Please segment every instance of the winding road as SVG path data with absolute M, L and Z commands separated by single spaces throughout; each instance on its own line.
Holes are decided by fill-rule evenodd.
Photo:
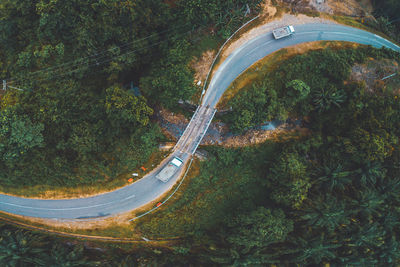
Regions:
M 156 174 L 165 166 L 172 157 L 177 156 L 181 157 L 186 165 L 202 139 L 215 113 L 215 107 L 224 92 L 235 78 L 257 61 L 280 49 L 302 43 L 322 40 L 333 41 L 346 41 L 369 45 L 379 48 L 383 46 L 400 52 L 400 47 L 379 36 L 372 33 L 351 27 L 334 24 L 316 24 L 295 25 L 296 32 L 293 36 L 278 40 L 274 40 L 271 32 L 261 35 L 247 42 L 233 52 L 224 60 L 215 72 L 203 98 L 202 103 L 196 111 L 183 135 L 178 142 L 170 156 L 163 161 L 157 168 L 138 181 L 132 184 L 111 192 L 97 195 L 92 197 L 71 199 L 53 200 L 28 199 L 0 194 L 0 211 L 18 215 L 34 217 L 72 220 L 79 219 L 96 218 L 118 214 L 136 209 L 156 200 L 168 192 L 174 185 L 181 175 L 184 168 L 166 183 L 155 178 Z

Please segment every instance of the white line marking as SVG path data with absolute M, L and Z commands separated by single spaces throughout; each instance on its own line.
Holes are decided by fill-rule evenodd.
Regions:
M 271 43 L 275 42 L 273 40 L 271 41 L 266 42 L 261 45 L 256 47 L 244 55 L 245 57 L 252 53 L 256 50 L 257 50 L 262 47 L 270 44 Z
M 96 205 L 82 207 L 68 208 L 60 208 L 56 209 L 52 208 L 44 208 L 32 207 L 15 204 L 3 202 L 0 202 L 2 204 L 3 204 L 16 207 L 32 209 L 41 210 L 75 210 L 91 208 L 108 205 L 111 204 L 118 202 L 121 202 L 135 197 L 135 195 L 131 195 L 121 200 L 115 201 L 110 202 Z

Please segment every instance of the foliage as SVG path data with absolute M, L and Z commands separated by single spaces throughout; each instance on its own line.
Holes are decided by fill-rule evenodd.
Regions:
M 34 265 L 43 266 L 44 264 L 44 260 L 41 255 L 41 254 L 45 252 L 46 250 L 43 244 L 43 237 L 27 232 L 20 230 L 15 232 L 3 226 L 1 230 L 0 248 L 0 261 L 2 264 L 2 266 L 25 266 L 30 264 L 36 266 Z
M 146 105 L 145 98 L 141 96 L 137 97 L 122 89 L 119 87 L 115 86 L 110 88 L 106 89 L 106 98 L 105 105 L 106 113 L 109 119 L 112 123 L 114 128 L 119 129 L 123 125 L 130 127 L 146 126 L 149 122 L 149 116 L 152 115 L 153 111 L 151 108 Z
M 250 127 L 261 120 L 267 115 L 265 111 L 263 111 L 265 102 L 267 101 L 267 96 L 265 93 L 265 85 L 254 85 L 248 90 L 242 91 L 239 97 L 234 99 L 231 104 L 234 109 L 239 111 L 231 113 L 229 118 L 232 122 L 231 127 L 233 131 L 239 131 Z
M 335 50 L 331 49 L 312 51 L 306 54 L 295 56 L 284 62 L 282 62 L 273 70 L 264 77 L 263 81 L 255 84 L 250 87 L 243 90 L 227 104 L 234 110 L 223 119 L 231 124 L 232 130 L 239 132 L 265 121 L 269 121 L 275 119 L 282 120 L 286 120 L 289 114 L 296 117 L 304 116 L 315 110 L 320 111 L 335 110 L 340 107 L 346 101 L 347 97 L 344 81 L 349 78 L 350 72 L 350 67 L 355 63 L 362 63 L 369 55 L 377 58 L 388 57 L 395 57 L 395 52 L 384 49 L 378 50 L 369 47 L 364 47 L 356 49 L 345 49 Z
M 42 132 L 44 129 L 44 125 L 40 123 L 33 124 L 29 117 L 21 115 L 18 116 L 12 109 L 7 109 L 0 113 L 0 118 L 1 122 L 0 129 L 0 152 L 2 155 L 2 159 L 7 165 L 12 167 L 14 162 L 23 154 L 36 147 L 42 147 L 44 143 Z
M 119 249 L 110 249 L 102 253 L 33 233 L 4 226 L 0 228 L 0 264 L 6 266 L 46 265 L 85 266 L 91 265 L 114 266 L 150 265 L 157 266 L 268 266 L 272 264 L 311 266 L 327 264 L 334 266 L 399 266 L 400 171 L 400 102 L 392 94 L 367 94 L 362 84 L 346 83 L 353 63 L 362 63 L 367 58 L 399 57 L 391 51 L 367 48 L 318 51 L 292 58 L 281 64 L 261 82 L 240 93 L 232 102 L 233 111 L 227 118 L 238 132 L 265 120 L 286 119 L 288 115 L 307 118 L 312 135 L 298 140 L 239 149 L 208 148 L 209 159 L 201 163 L 199 175 L 192 178 L 181 195 L 164 210 L 144 218 L 136 227 L 148 237 L 180 237 L 185 239 L 171 250 L 142 248 L 136 252 L 125 252 Z M 167 106 L 173 106 L 176 101 L 189 99 L 193 92 L 191 70 L 187 67 L 190 39 L 178 40 L 159 33 L 173 23 L 191 23 L 197 27 L 202 23 L 231 25 L 246 2 L 255 7 L 258 1 L 143 1 L 114 3 L 86 1 L 4 1 L 0 5 L 2 19 L 0 34 L 1 74 L 15 76 L 21 84 L 34 90 L 20 94 L 10 91 L 1 102 L 0 151 L 0 180 L 4 183 L 24 185 L 45 183 L 75 185 L 82 182 L 77 175 L 85 176 L 85 184 L 101 180 L 95 168 L 114 175 L 124 166 L 138 166 L 156 146 L 161 131 L 149 121 L 152 109 L 146 102 L 146 97 L 152 106 L 158 101 Z M 133 80 L 140 81 L 144 97 L 136 96 L 122 88 L 120 80 Z M 62 66 L 34 75 L 29 73 L 81 57 L 72 73 Z M 111 58 L 83 58 L 98 51 L 115 56 L 104 66 L 98 66 L 95 62 Z M 159 47 L 151 49 L 149 43 L 169 39 Z M 219 34 L 226 36 L 231 29 L 218 26 Z M 153 37 L 137 43 L 133 41 L 155 33 Z M 63 71 L 62 79 L 52 80 Z
M 199 177 L 191 181 L 190 186 L 185 189 L 184 194 L 165 214 L 161 214 L 152 218 L 145 218 L 140 222 L 139 227 L 142 231 L 146 231 L 149 235 L 154 236 L 162 235 L 165 236 L 200 236 L 206 231 L 212 232 L 218 225 L 228 223 L 238 208 L 243 209 L 247 208 L 245 203 L 250 203 L 259 197 L 262 192 L 258 191 L 256 186 L 253 181 L 259 181 L 263 175 L 261 166 L 264 162 L 265 158 L 265 154 L 274 149 L 273 145 L 266 145 L 265 151 L 259 151 L 251 149 L 237 150 L 230 150 L 218 148 L 210 148 L 215 155 L 201 165 L 202 172 Z M 201 191 L 207 188 L 213 188 L 206 193 Z M 252 161 L 255 165 L 247 164 Z
M 151 68 L 150 74 L 142 79 L 140 83 L 142 87 L 150 99 L 155 99 L 166 107 L 171 108 L 180 100 L 189 100 L 194 93 L 196 88 L 193 82 L 193 71 L 189 68 L 187 60 L 189 52 L 189 44 L 186 42 L 178 42 L 173 49 L 168 52 L 166 58 L 154 64 Z
M 370 25 L 380 31 L 389 36 L 396 41 L 400 41 L 400 19 L 399 15 L 400 11 L 400 5 L 398 1 L 394 0 L 373 0 L 372 3 L 374 7 L 374 11 L 373 13 L 376 18 L 376 20 L 367 21 Z
M 160 104 L 169 108 L 174 107 L 179 100 L 190 100 L 195 92 L 193 73 L 189 66 L 197 41 L 208 33 L 205 29 L 210 27 L 221 37 L 235 29 L 247 19 L 242 11 L 248 3 L 253 12 L 258 10 L 259 0 L 235 0 L 214 2 L 207 0 L 183 1 L 144 0 L 132 1 L 61 1 L 23 0 L 17 1 L 5 0 L 0 3 L 0 75 L 8 79 L 10 85 L 25 89 L 22 93 L 10 89 L 0 100 L 0 116 L 2 121 L 0 137 L 0 184 L 18 186 L 34 185 L 71 186 L 95 183 L 108 180 L 126 170 L 140 166 L 154 150 L 161 135 L 151 118 L 154 109 Z M 140 85 L 140 95 L 132 94 L 122 86 L 129 83 Z
M 399 224 L 400 212 L 398 208 L 400 187 L 399 178 L 399 149 L 400 101 L 391 94 L 367 93 L 362 84 L 347 82 L 350 66 L 356 62 L 362 62 L 368 53 L 378 58 L 398 56 L 388 51 L 365 48 L 354 49 L 319 51 L 290 59 L 276 69 L 265 83 L 255 85 L 240 93 L 237 98 L 232 100 L 234 111 L 230 118 L 235 118 L 235 108 L 243 112 L 265 115 L 268 110 L 262 101 L 268 101 L 270 87 L 279 95 L 285 93 L 286 99 L 281 102 L 294 113 L 308 116 L 308 126 L 313 133 L 298 140 L 287 141 L 276 145 L 268 143 L 256 147 L 237 149 L 208 148 L 209 156 L 207 162 L 202 163 L 200 174 L 192 180 L 182 196 L 168 208 L 152 218 L 146 218 L 140 225 L 141 231 L 163 236 L 176 235 L 184 236 L 193 248 L 187 252 L 188 257 L 196 257 L 196 262 L 205 265 L 268 266 L 272 264 L 312 266 L 327 264 L 334 266 L 362 266 L 375 265 L 396 266 L 400 263 L 399 244 Z M 302 89 L 298 90 L 292 87 L 304 88 L 302 82 L 310 87 L 310 92 L 305 88 L 304 99 L 300 100 Z M 306 70 L 309 65 L 316 66 L 317 75 Z M 309 104 L 311 108 L 303 109 L 297 103 Z M 318 59 L 319 64 L 309 64 Z M 334 66 L 341 69 L 337 73 Z
M 293 229 L 293 222 L 286 219 L 283 210 L 274 210 L 272 211 L 263 207 L 258 207 L 257 209 L 245 214 L 241 214 L 228 224 L 231 228 L 231 232 L 228 236 L 228 241 L 236 250 L 240 249 L 240 252 L 245 254 L 254 249 L 258 250 L 273 243 L 285 240 L 287 236 Z
M 310 92 L 310 88 L 305 82 L 296 79 L 291 81 L 286 84 L 286 88 L 288 89 L 290 88 L 294 90 L 294 92 L 290 92 L 292 95 L 297 96 L 301 99 L 303 99 L 308 96 L 308 95 Z
M 25 230 L 17 229 L 7 226 L 0 226 L 0 264 L 3 266 L 55 266 L 99 266 L 100 262 L 89 259 L 89 253 L 90 256 L 104 261 L 103 257 L 99 254 L 91 253 L 81 245 L 72 246 L 47 237 L 39 234 L 30 232 Z

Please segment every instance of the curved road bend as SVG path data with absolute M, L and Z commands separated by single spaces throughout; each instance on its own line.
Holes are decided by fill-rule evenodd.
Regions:
M 0 211 L 26 216 L 59 219 L 82 219 L 103 217 L 133 210 L 157 199 L 170 190 L 179 178 L 180 173 L 176 174 L 165 184 L 154 177 L 162 167 L 174 156 L 180 156 L 186 164 L 190 157 L 194 153 L 214 115 L 216 105 L 224 92 L 235 78 L 258 60 L 282 48 L 306 42 L 325 40 L 338 41 L 348 41 L 380 47 L 384 46 L 400 52 L 400 47 L 372 33 L 350 27 L 340 25 L 314 24 L 305 24 L 303 25 L 295 25 L 296 32 L 293 36 L 274 41 L 271 32 L 261 35 L 251 40 L 233 52 L 219 67 L 212 79 L 203 99 L 202 104 L 192 118 L 189 125 L 175 147 L 174 152 L 168 157 L 166 161 L 150 173 L 138 181 L 115 191 L 86 198 L 55 200 L 44 200 L 16 197 L 0 194 Z

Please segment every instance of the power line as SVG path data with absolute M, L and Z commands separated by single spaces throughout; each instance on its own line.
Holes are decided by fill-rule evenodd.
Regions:
M 188 25 L 190 23 L 186 23 L 177 27 L 168 29 L 157 33 L 152 34 L 143 38 L 130 42 L 124 44 L 120 46 L 101 51 L 99 51 L 99 52 L 86 57 L 84 57 L 64 63 L 43 69 L 32 72 L 24 75 L 25 77 L 29 78 L 34 75 L 37 75 L 44 72 L 55 72 L 60 71 L 65 68 L 70 68 L 81 65 L 87 63 L 82 61 L 86 60 L 84 59 L 93 60 L 98 60 L 106 57 L 108 56 L 103 54 L 114 51 L 115 50 L 119 49 L 123 52 L 127 46 L 143 41 L 152 37 L 158 36 L 158 35 L 180 29 Z M 9 82 L 13 82 L 15 80 L 20 80 L 20 78 L 12 78 L 8 79 Z M 104 55 L 105 56 L 96 57 L 100 55 Z
M 49 80 L 67 75 L 78 71 L 84 69 L 78 67 L 84 64 L 86 69 L 87 68 L 93 66 L 99 66 L 101 65 L 109 62 L 116 58 L 125 56 L 133 53 L 139 51 L 155 46 L 159 44 L 168 40 L 169 39 L 165 39 L 158 42 L 152 44 L 148 46 L 133 50 L 127 52 L 123 54 L 112 57 L 103 61 L 85 65 L 85 63 L 78 64 L 76 69 L 74 69 L 70 71 L 61 73 L 61 74 L 50 77 L 41 78 L 37 79 L 38 78 L 30 79 L 29 77 L 20 79 L 19 78 L 18 81 L 32 80 L 35 80 L 39 82 Z M 193 31 L 194 30 L 190 30 L 173 37 L 177 37 L 179 38 Z M 10 82 L 12 82 L 16 81 L 18 79 L 15 79 Z M 91 72 L 94 73 L 96 72 Z
M 151 35 L 125 44 L 121 46 L 112 48 L 107 50 L 104 50 L 90 56 L 85 57 L 65 63 L 60 64 L 44 69 L 33 72 L 26 75 L 25 76 L 29 75 L 30 76 L 44 72 L 59 71 L 60 71 L 64 68 L 70 68 L 81 65 L 87 63 L 82 60 L 94 58 L 91 60 L 98 60 L 107 57 L 107 55 L 103 56 L 97 57 L 98 55 L 102 55 L 108 52 L 112 52 L 114 50 L 121 49 L 122 51 L 126 50 L 123 48 L 127 46 L 150 38 L 157 35 L 183 27 L 186 25 L 182 25 L 182 26 L 172 29 L 167 30 L 157 33 Z

